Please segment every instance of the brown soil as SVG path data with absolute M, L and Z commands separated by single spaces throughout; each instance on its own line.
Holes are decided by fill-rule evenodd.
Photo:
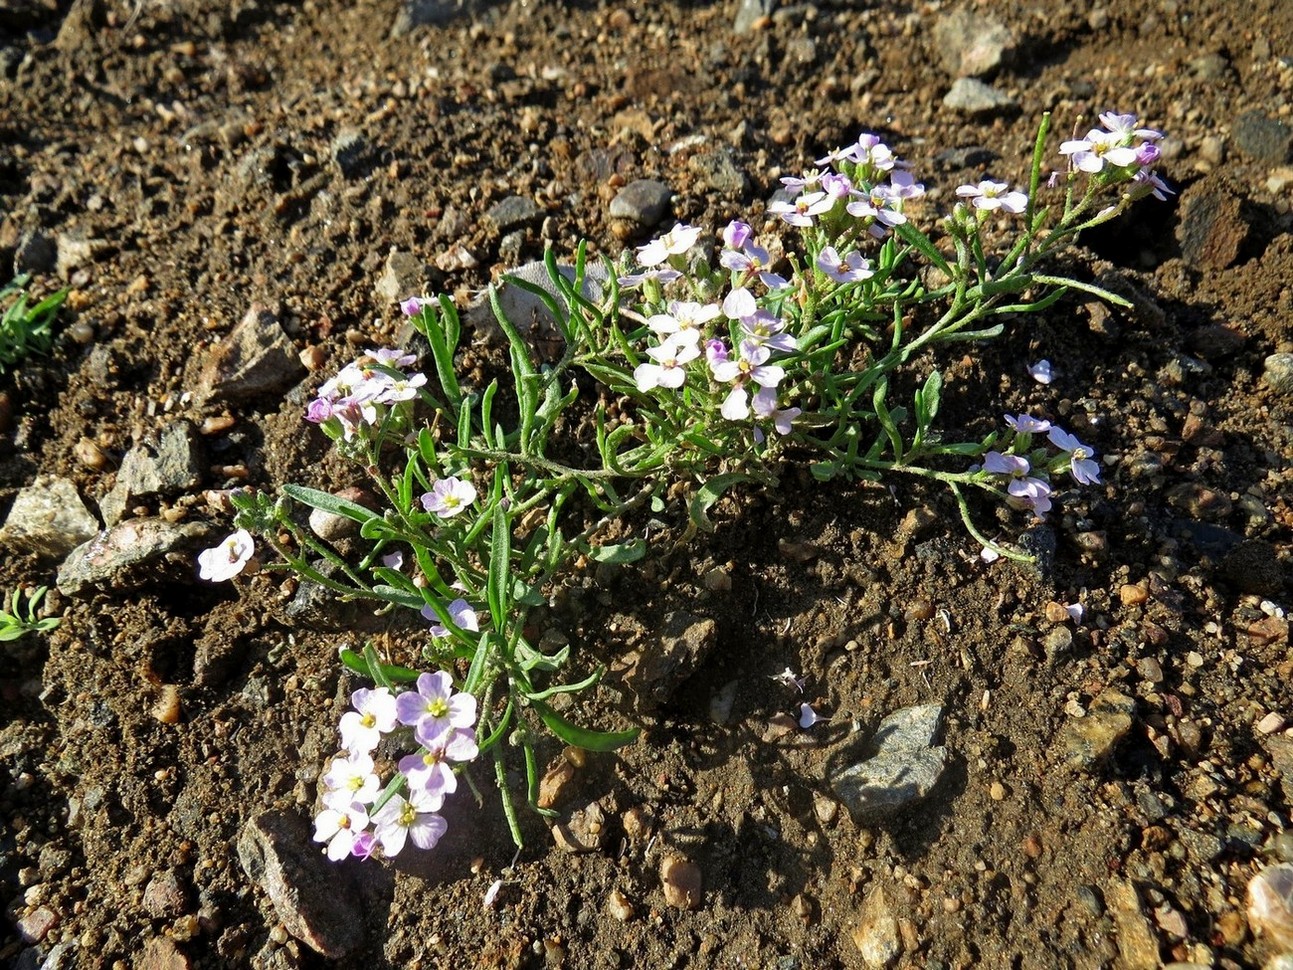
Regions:
M 209 465 L 198 488 L 142 510 L 226 527 L 203 490 L 291 481 L 333 489 L 354 484 L 300 415 L 310 391 L 360 345 L 395 341 L 400 313 L 373 289 L 393 248 L 430 263 L 429 285 L 464 298 L 549 243 L 564 257 L 582 237 L 608 255 L 650 236 L 611 222 L 607 203 L 625 180 L 659 177 L 675 189 L 672 218 L 712 226 L 761 208 L 785 173 L 866 130 L 880 130 L 944 204 L 957 184 L 987 173 L 1018 182 L 1042 111 L 1067 130 L 1106 110 L 1132 111 L 1169 134 L 1164 171 L 1180 195 L 1088 238 L 1068 268 L 1135 297 L 1127 314 L 1070 298 L 955 366 L 948 418 L 984 430 L 1006 410 L 1060 415 L 1109 457 L 1103 489 L 1067 496 L 1046 533 L 1058 546 L 1046 570 L 984 565 L 941 491 L 842 488 L 789 477 L 779 494 L 745 493 L 716 507 L 716 536 L 677 550 L 666 531 L 645 568 L 577 577 L 563 622 L 581 670 L 623 659 L 678 609 L 716 621 L 719 641 L 699 670 L 657 706 L 610 680 L 588 700 L 588 722 L 645 728 L 637 745 L 587 761 L 559 808 L 601 803 L 611 835 L 600 852 L 566 855 L 533 815 L 518 864 L 484 768 L 480 812 L 468 795 L 449 811 L 450 836 L 426 859 L 343 864 L 326 892 L 349 901 L 365 942 L 337 963 L 292 938 L 233 848 L 246 822 L 271 810 L 307 819 L 352 679 L 341 675 L 334 652 L 362 635 L 288 618 L 277 577 L 212 588 L 184 569 L 135 589 L 50 598 L 64 620 L 56 631 L 0 646 L 0 869 L 7 911 L 0 956 L 33 968 L 61 940 L 61 966 L 293 966 L 864 967 L 854 930 L 881 904 L 896 923 L 903 967 L 1258 966 L 1268 951 L 1244 918 L 1246 884 L 1262 866 L 1290 854 L 1288 757 L 1254 726 L 1271 711 L 1293 720 L 1288 628 L 1262 602 L 1290 605 L 1290 400 L 1262 382 L 1263 358 L 1293 342 L 1287 162 L 1239 131 L 1249 110 L 1289 122 L 1293 91 L 1293 6 L 1278 0 L 1079 4 L 976 3 L 1015 33 L 1015 52 L 992 80 L 1020 109 L 970 122 L 941 104 L 952 79 L 939 60 L 931 26 L 952 5 L 827 2 L 785 9 L 747 36 L 733 32 L 736 3 L 515 2 L 392 38 L 397 0 L 305 4 L 0 0 L 0 273 L 33 231 L 58 240 L 70 296 L 54 352 L 0 378 L 10 408 L 0 442 L 0 512 L 40 473 L 69 477 L 92 504 L 112 488 L 115 460 L 179 415 L 199 424 L 227 412 L 187 400 L 208 350 L 257 300 L 274 306 L 298 349 L 322 348 L 322 364 L 296 388 L 227 411 L 232 423 L 202 437 Z M 831 800 L 824 778 L 856 724 L 864 736 L 896 708 L 940 702 L 951 763 L 934 794 L 890 823 L 860 828 Z M 1064 728 L 1109 689 L 1135 699 L 1130 730 L 1108 759 L 1072 767 Z M 698 864 L 704 888 L 695 910 L 666 906 L 658 870 L 671 853 Z M 533 198 L 545 212 L 515 248 L 482 217 L 509 195 Z M 807 679 L 805 698 L 832 720 L 808 732 L 775 730 L 802 698 L 770 678 L 788 665 Z M 5 553 L 0 589 L 52 581 L 57 563 Z M 725 149 L 747 184 L 714 189 L 697 156 Z M 1050 388 L 1029 382 L 1022 365 L 1046 356 L 1060 372 Z M 18 938 L 42 906 L 54 919 L 37 945 Z M 1084 624 L 1059 623 L 1047 604 L 1081 602 Z M 993 160 L 968 166 L 939 153 L 977 145 Z M 710 716 L 713 700 L 732 682 L 737 692 L 724 724 Z M 165 724 L 153 706 L 178 687 L 180 720 Z M 710 590 L 702 578 L 717 566 L 731 576 L 731 590 Z M 505 882 L 492 910 L 481 899 L 496 878 Z M 86 462 L 86 437 L 110 460 Z

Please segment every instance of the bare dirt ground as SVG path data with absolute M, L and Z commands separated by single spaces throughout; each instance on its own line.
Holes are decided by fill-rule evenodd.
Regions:
M 738 32 L 738 3 L 513 1 L 394 34 L 401 3 L 0 0 L 0 276 L 29 267 L 43 290 L 71 286 L 54 351 L 0 377 L 0 514 L 40 475 L 68 479 L 93 511 L 112 490 L 127 452 L 186 421 L 199 462 L 189 482 L 128 502 L 125 518 L 196 526 L 184 550 L 48 602 L 62 626 L 0 647 L 0 871 L 5 907 L 0 957 L 20 967 L 1057 967 L 1258 967 L 1278 950 L 1249 923 L 1245 891 L 1258 871 L 1293 860 L 1293 655 L 1288 644 L 1293 390 L 1263 372 L 1268 354 L 1292 351 L 1293 7 L 1281 0 L 1159 0 L 1082 4 L 848 2 L 784 5 Z M 556 618 L 584 669 L 665 648 L 657 634 L 681 613 L 712 624 L 713 643 L 697 671 L 648 698 L 612 675 L 587 704 L 591 722 L 645 728 L 638 744 L 579 767 L 557 806 L 566 813 L 598 802 L 608 836 L 594 853 L 566 854 L 533 815 L 518 863 L 484 770 L 480 811 L 468 797 L 450 811 L 451 834 L 426 858 L 327 866 L 308 839 L 318 775 L 353 681 L 339 674 L 336 647 L 362 639 L 333 613 L 301 615 L 280 575 L 217 587 L 197 581 L 191 553 L 229 524 L 208 490 L 294 481 L 331 490 L 353 484 L 300 415 L 313 389 L 361 346 L 397 341 L 405 285 L 469 297 L 503 270 L 584 239 L 611 256 L 680 220 L 708 226 L 760 215 L 779 178 L 866 130 L 879 131 L 928 186 L 931 218 L 965 180 L 1022 178 L 1039 116 L 1051 110 L 1060 130 L 1089 128 L 1100 110 L 1130 111 L 1168 134 L 1163 171 L 1179 194 L 1086 238 L 1065 269 L 1131 297 L 1127 313 L 1070 297 L 953 366 L 947 419 L 981 431 L 1009 410 L 1063 417 L 1105 457 L 1103 488 L 1068 496 L 1039 536 L 1056 548 L 1043 570 L 982 563 L 943 492 L 824 486 L 791 474 L 779 494 L 744 493 L 715 507 L 716 535 L 675 550 L 680 519 L 668 519 L 645 566 L 578 576 Z M 836 801 L 825 775 L 893 710 L 939 703 L 949 763 L 934 793 L 884 822 L 860 827 Z M 233 403 L 196 395 L 209 354 L 256 301 L 271 309 L 311 370 Z M 1009 103 L 974 116 L 945 105 L 960 53 L 996 21 L 1010 38 L 984 77 Z M 659 178 L 674 191 L 671 211 L 656 228 L 613 220 L 609 200 L 634 178 Z M 687 856 L 704 878 L 694 909 L 667 905 L 658 872 L 669 855 Z M 5 549 L 0 585 L 52 584 L 61 555 Z M 291 862 L 295 836 L 305 857 L 288 866 L 296 913 L 276 905 L 248 841 Z M 831 719 L 807 732 L 784 724 L 803 699 Z M 515 225 L 486 214 L 513 195 L 535 204 Z M 1044 356 L 1057 365 L 1053 385 L 1033 383 L 1024 366 Z M 789 666 L 806 678 L 804 697 L 770 678 Z M 417 638 L 398 629 L 380 634 L 397 655 Z M 1056 605 L 1081 602 L 1086 616 L 1075 626 Z

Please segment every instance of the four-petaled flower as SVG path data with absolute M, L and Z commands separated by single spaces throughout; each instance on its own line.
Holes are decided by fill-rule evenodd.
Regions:
M 470 693 L 454 692 L 450 675 L 443 671 L 420 674 L 416 681 L 417 691 L 403 691 L 395 700 L 397 715 L 400 723 L 414 728 L 415 736 L 422 745 L 430 746 L 453 729 L 470 728 L 475 723 L 477 712 L 477 699 Z
M 700 349 L 696 341 L 676 335 L 657 346 L 648 348 L 646 353 L 655 363 L 645 362 L 637 366 L 634 371 L 634 379 L 639 391 L 647 391 L 657 387 L 676 389 L 683 385 L 686 375 L 685 366 L 700 356 Z
M 349 856 L 369 823 L 369 817 L 363 804 L 355 800 L 347 805 L 326 807 L 315 819 L 314 841 L 326 843 L 326 854 L 331 861 L 339 861 Z M 362 849 L 365 843 L 359 842 Z
M 461 727 L 443 733 L 429 743 L 423 742 L 423 751 L 403 757 L 398 763 L 399 771 L 406 776 L 411 791 L 422 791 L 428 795 L 431 810 L 438 810 L 446 796 L 453 794 L 457 788 L 457 779 L 450 762 L 467 762 L 477 757 L 479 750 L 473 731 Z
M 254 542 L 250 534 L 244 529 L 238 529 L 215 547 L 203 551 L 198 555 L 199 575 L 202 579 L 214 582 L 221 582 L 241 573 L 254 554 Z
M 398 794 L 394 795 L 372 817 L 375 836 L 388 858 L 398 855 L 409 838 L 420 849 L 432 849 L 447 830 L 446 820 L 435 812 L 441 807 L 430 794 L 423 790 L 410 790 L 408 799 Z
M 770 204 L 767 211 L 771 214 L 779 215 L 786 223 L 799 227 L 809 227 L 813 225 L 815 217 L 829 211 L 835 205 L 835 200 L 822 190 L 803 194 L 792 200 L 779 200 Z
M 351 751 L 347 757 L 333 759 L 328 770 L 323 776 L 324 794 L 323 798 L 325 805 L 343 808 L 354 802 L 369 804 L 376 799 L 381 789 L 380 780 L 375 772 L 373 759 L 369 753 Z
M 394 729 L 396 722 L 396 708 L 395 699 L 386 687 L 372 689 L 360 688 L 352 693 L 351 698 L 353 709 L 342 716 L 339 727 L 343 747 L 351 753 L 364 753 L 372 751 L 378 744 L 382 735 Z
M 678 224 L 662 236 L 638 249 L 637 256 L 639 265 L 645 267 L 654 267 L 666 262 L 670 256 L 683 255 L 689 251 L 699 239 L 701 232 L 700 228 Z
M 816 267 L 833 280 L 840 283 L 847 283 L 865 280 L 874 275 L 866 258 L 856 250 L 841 256 L 833 246 L 827 246 L 822 249 L 816 261 Z
M 1046 482 L 1038 478 L 1030 476 L 1031 467 L 1029 461 L 1022 456 L 1005 454 L 995 451 L 990 451 L 984 456 L 983 469 L 989 473 L 1004 475 L 1010 479 L 1007 488 L 1007 493 L 1018 505 L 1032 509 L 1036 515 L 1041 516 L 1051 508 L 1051 488 Z
M 429 302 L 417 296 L 412 296 L 401 302 L 400 307 L 403 313 L 407 316 L 412 317 L 418 315 Z
M 468 632 L 479 632 L 479 624 L 477 615 L 465 599 L 457 598 L 450 602 L 446 609 L 453 624 L 461 630 Z M 450 632 L 430 605 L 426 605 L 421 610 L 421 615 L 432 624 L 429 631 L 432 636 L 437 638 L 449 636 Z
M 1025 193 L 1015 190 L 1011 190 L 1008 183 L 983 180 L 974 185 L 968 184 L 957 187 L 956 194 L 960 197 L 969 199 L 971 205 L 979 210 L 987 212 L 999 210 L 1014 214 L 1022 213 L 1027 209 L 1028 198 Z
M 1051 429 L 1051 423 L 1043 419 L 1038 419 L 1026 414 L 1021 414 L 1016 416 L 1005 415 L 1004 419 L 1009 427 L 1021 434 L 1044 433 Z
M 422 495 L 420 500 L 426 511 L 431 512 L 443 519 L 448 519 L 462 512 L 475 501 L 477 494 L 475 487 L 468 481 L 461 481 L 455 477 L 451 476 L 436 481 L 432 487 L 432 491 Z
M 1074 480 L 1083 485 L 1099 484 L 1100 469 L 1097 463 L 1092 459 L 1095 453 L 1094 449 L 1080 442 L 1075 436 L 1057 427 L 1050 427 L 1047 437 L 1055 447 L 1070 454 L 1070 471 Z

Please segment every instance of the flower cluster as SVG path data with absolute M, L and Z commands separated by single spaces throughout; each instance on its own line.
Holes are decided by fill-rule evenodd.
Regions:
M 345 367 L 320 387 L 314 400 L 308 405 L 306 419 L 323 426 L 334 438 L 338 435 L 348 443 L 363 429 L 380 427 L 392 407 L 414 399 L 427 380 L 423 373 L 406 373 L 402 370 L 415 362 L 416 356 L 397 350 L 383 348 L 369 350 Z
M 344 754 L 332 759 L 323 777 L 322 809 L 315 819 L 314 841 L 326 844 L 326 856 L 335 862 L 350 856 L 366 859 L 379 845 L 387 858 L 397 855 L 409 840 L 422 849 L 432 849 L 447 830 L 447 823 L 439 813 L 446 798 L 458 789 L 453 764 L 472 760 L 479 754 L 474 729 L 477 718 L 477 700 L 471 693 L 455 692 L 448 672 L 421 673 L 413 690 L 394 695 L 385 687 L 357 690 L 351 695 L 352 709 L 342 716 L 339 729 Z M 373 755 L 385 736 L 395 733 L 413 738 L 419 748 L 398 760 L 398 781 L 384 792 Z
M 1005 415 L 1005 420 L 1013 434 L 1005 450 L 990 450 L 984 456 L 982 463 L 971 470 L 981 470 L 1004 481 L 1009 502 L 1015 507 L 1030 510 L 1040 518 L 1051 509 L 1053 490 L 1049 476 L 1065 470 L 1080 485 L 1099 484 L 1100 478 L 1099 465 L 1093 460 L 1095 451 L 1071 434 L 1045 420 L 1021 414 L 1016 416 Z M 1047 440 L 1060 452 L 1058 456 L 1049 455 L 1045 449 L 1031 449 L 1033 434 L 1047 434 Z
M 1107 112 L 1098 115 L 1103 128 L 1094 128 L 1088 131 L 1085 138 L 1066 141 L 1061 144 L 1059 152 L 1069 157 L 1073 169 L 1112 182 L 1131 182 L 1133 196 L 1151 195 L 1163 201 L 1172 190 L 1153 172 L 1153 166 L 1162 155 L 1157 143 L 1163 138 L 1163 133 L 1153 129 L 1140 127 L 1136 115 Z

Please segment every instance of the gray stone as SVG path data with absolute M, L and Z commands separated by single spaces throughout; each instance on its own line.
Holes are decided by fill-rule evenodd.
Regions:
M 1058 740 L 1064 761 L 1074 767 L 1090 769 L 1109 756 L 1117 745 L 1128 733 L 1132 727 L 1136 704 L 1134 699 L 1112 688 L 1107 688 L 1094 700 L 1085 716 L 1070 720 L 1060 731 Z
M 1231 131 L 1233 143 L 1242 154 L 1256 161 L 1277 165 L 1285 163 L 1293 152 L 1293 128 L 1268 116 L 1259 110 L 1252 110 L 1242 114 L 1235 119 Z
M 559 308 L 568 309 L 558 287 L 548 275 L 546 264 L 535 260 L 507 273 L 495 286 L 498 302 L 505 316 L 523 334 L 535 328 L 546 328 L 554 326 L 555 322 L 546 304 L 535 294 L 515 284 L 512 280 L 520 280 L 543 289 L 557 301 Z M 488 340 L 496 342 L 504 340 L 504 335 L 495 318 L 487 290 L 470 304 L 463 318 Z M 595 303 L 602 299 L 607 274 L 603 264 L 588 262 L 579 292 L 583 298 Z M 575 279 L 575 270 L 573 266 L 559 265 L 558 270 L 565 279 L 573 283 Z
M 55 241 L 43 232 L 35 231 L 24 235 L 20 240 L 14 258 L 14 274 L 28 273 L 38 275 L 47 274 L 54 270 L 57 258 L 57 247 Z
M 952 11 L 939 18 L 934 25 L 932 33 L 933 40 L 940 62 L 949 75 L 959 78 L 984 76 L 998 69 L 1002 64 L 1006 54 L 1014 45 L 1014 39 L 1009 29 L 993 17 L 963 8 Z
M 946 763 L 946 747 L 932 745 L 942 720 L 942 705 L 928 704 L 901 709 L 891 714 L 882 721 L 870 743 L 876 755 L 838 771 L 830 779 L 831 786 L 859 824 L 868 824 L 890 816 L 899 809 L 928 795 L 938 782 Z
M 339 960 L 352 954 L 363 945 L 362 928 L 365 922 L 354 911 L 355 894 L 344 868 L 330 863 L 312 840 L 309 827 L 305 820 L 289 812 L 268 812 L 248 821 L 240 833 L 237 842 L 238 857 L 247 876 L 268 895 L 282 924 L 291 935 L 328 959 Z
M 748 190 L 749 180 L 743 171 L 736 165 L 730 150 L 723 148 L 698 154 L 691 160 L 690 167 L 698 176 L 703 187 L 715 192 L 741 196 Z
M 612 218 L 630 220 L 647 227 L 654 227 L 664 218 L 672 196 L 672 191 L 668 185 L 657 180 L 641 179 L 631 182 L 619 191 L 610 204 L 609 212 Z
M 776 6 L 776 0 L 741 0 L 733 25 L 734 32 L 738 35 L 746 35 L 752 32 L 757 24 L 765 18 L 770 17 Z
M 332 159 L 345 178 L 350 179 L 360 178 L 367 173 L 371 164 L 369 147 L 367 142 L 358 130 L 351 128 L 344 128 L 334 138 L 330 147 Z
M 218 537 L 215 530 L 205 524 L 174 524 L 158 518 L 141 518 L 129 520 L 98 534 L 72 551 L 59 568 L 56 581 L 58 589 L 67 596 L 100 589 L 122 590 L 136 588 L 157 580 L 159 570 L 168 564 L 174 566 L 177 573 L 196 574 L 196 551 L 204 545 L 213 543 Z
M 1261 735 L 1260 741 L 1269 755 L 1274 766 L 1280 774 L 1280 783 L 1284 796 L 1284 801 L 1288 807 L 1293 808 L 1293 736 L 1282 734 Z
M 388 255 L 383 273 L 375 285 L 374 290 L 379 302 L 390 303 L 399 302 L 422 293 L 427 279 L 426 267 L 422 260 L 410 253 L 392 249 Z
M 0 531 L 0 546 L 19 552 L 34 553 L 43 558 L 53 559 L 62 558 L 95 535 L 99 529 L 98 521 L 85 505 L 71 480 L 41 476 L 33 484 L 20 490 Z
M 263 304 L 254 303 L 233 330 L 208 351 L 197 382 L 195 395 L 199 403 L 216 402 L 244 402 L 260 396 L 282 391 L 305 375 L 306 371 L 292 342 L 279 323 L 276 314 Z
M 190 422 L 179 420 L 165 427 L 156 441 L 137 444 L 124 457 L 113 488 L 99 504 L 105 524 L 111 527 L 120 521 L 125 510 L 136 500 L 159 496 L 181 495 L 201 483 L 202 477 L 201 457 L 196 437 Z
M 537 221 L 543 214 L 543 210 L 531 199 L 521 196 L 509 196 L 496 203 L 486 211 L 484 218 L 495 226 L 497 231 L 504 234 L 527 227 Z
M 497 0 L 406 0 L 400 10 L 392 27 L 391 37 L 400 37 L 418 27 L 432 25 L 445 25 L 457 19 L 474 15 L 484 11 L 494 4 Z
M 1293 396 L 1293 353 L 1274 353 L 1265 358 L 1262 379 L 1271 389 L 1282 395 Z
M 1018 108 L 1017 104 L 1011 97 L 991 86 L 974 78 L 958 78 L 943 99 L 943 104 L 951 109 L 970 116 L 1003 114 Z

